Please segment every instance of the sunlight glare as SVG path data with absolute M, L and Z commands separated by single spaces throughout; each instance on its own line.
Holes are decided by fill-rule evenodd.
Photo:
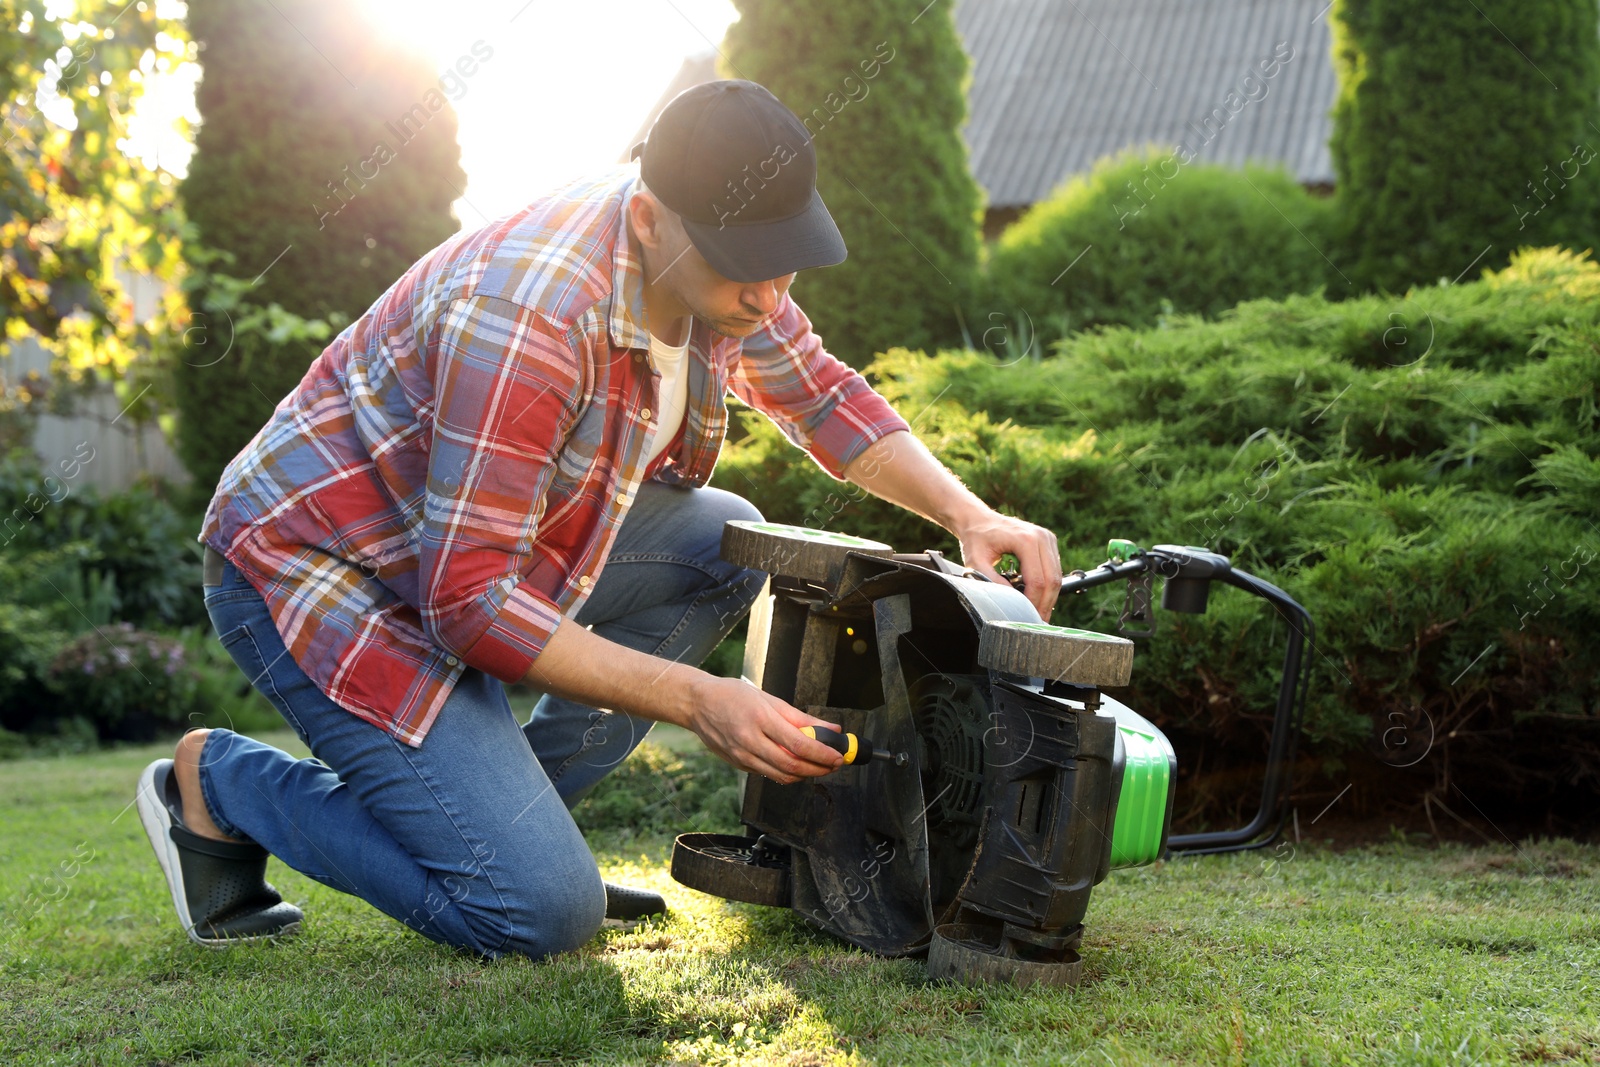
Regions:
M 579 175 L 615 164 L 631 146 L 631 138 L 687 56 L 711 52 L 737 14 L 729 0 L 592 0 L 579 6 L 557 0 L 462 0 L 447 7 L 432 0 L 356 0 L 389 40 L 424 57 L 440 74 L 440 88 L 456 109 L 467 186 L 454 211 L 468 230 L 521 208 L 530 200 Z M 144 72 L 144 95 L 137 106 L 123 150 L 181 178 L 192 150 L 183 130 L 184 121 L 195 122 L 194 85 L 200 70 L 179 55 L 171 65 Z M 161 0 L 161 6 L 181 14 L 177 0 Z M 68 15 L 71 0 L 54 0 Z
M 559 0 L 474 0 L 443 7 L 432 0 L 360 0 L 372 19 L 394 40 L 434 62 L 459 117 L 463 164 L 469 183 L 456 209 L 463 226 L 470 229 L 518 209 L 533 198 L 580 174 L 614 164 L 630 146 L 629 140 L 686 56 L 711 50 L 736 14 L 728 0 L 601 0 L 575 5 Z M 493 51 L 489 59 L 477 62 L 485 48 Z

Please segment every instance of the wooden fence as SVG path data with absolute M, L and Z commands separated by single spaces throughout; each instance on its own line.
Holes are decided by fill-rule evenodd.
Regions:
M 146 475 L 178 483 L 187 482 L 188 475 L 159 428 L 154 422 L 139 423 L 123 411 L 124 405 L 108 386 L 89 396 L 70 417 L 48 414 L 40 416 L 31 447 L 47 470 L 74 458 L 81 462 L 81 474 L 75 481 L 112 492 L 128 488 Z M 35 369 L 44 375 L 49 370 L 48 354 L 29 338 L 15 344 L 8 359 L 10 374 L 21 375 Z

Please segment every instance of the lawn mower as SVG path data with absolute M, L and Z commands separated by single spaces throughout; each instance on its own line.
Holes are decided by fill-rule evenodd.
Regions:
M 1165 856 L 1262 847 L 1279 832 L 1305 689 L 1304 648 L 1312 627 L 1305 610 L 1272 584 L 1233 568 L 1225 557 L 1201 548 L 1112 541 L 1106 563 L 1062 579 L 1064 595 L 1125 578 L 1130 584 L 1121 622 L 1124 633 L 1143 638 L 1152 631 L 1151 582 L 1161 576 L 1164 609 L 1203 614 L 1213 581 L 1268 599 L 1288 622 L 1288 639 L 1259 812 L 1238 830 L 1171 836 L 1176 779 L 1175 753 L 1160 729 L 1101 689 L 1129 683 L 1135 646 L 1131 638 L 1042 624 L 1014 575 L 998 584 L 931 551 L 901 555 L 885 544 L 831 532 L 737 520 L 724 528 L 722 558 L 770 575 L 750 617 L 743 673 L 755 685 L 843 729 L 815 733 L 847 756 L 836 773 L 787 786 L 746 775 L 740 813 L 747 835 L 685 833 L 675 841 L 671 873 L 681 884 L 729 899 L 792 909 L 821 929 L 871 952 L 893 957 L 926 955 L 933 978 L 1073 986 L 1081 976 L 1080 944 L 1090 892 L 1113 869 L 1149 864 Z

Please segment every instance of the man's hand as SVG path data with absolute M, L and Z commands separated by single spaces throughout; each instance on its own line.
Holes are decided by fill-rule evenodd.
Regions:
M 839 753 L 800 732 L 807 725 L 840 729 L 840 725 L 815 718 L 741 680 L 716 677 L 682 663 L 663 660 L 609 641 L 570 619 L 563 619 L 526 676 L 527 683 L 545 692 L 584 703 L 689 728 L 712 752 L 735 767 L 785 784 L 835 771 L 844 762 Z
M 1025 594 L 1032 603 L 1043 621 L 1047 621 L 1059 596 L 1062 576 L 1059 548 L 1055 535 L 1047 529 L 991 510 L 955 532 L 959 540 L 964 564 L 995 581 L 1005 582 L 993 565 L 1007 552 L 1016 557 L 1020 565 Z
M 884 436 L 856 457 L 844 471 L 847 478 L 875 495 L 934 521 L 958 538 L 965 564 L 995 581 L 1004 581 L 993 566 L 1007 552 L 1018 558 L 1028 598 L 1046 622 L 1059 595 L 1062 572 L 1056 536 L 1042 527 L 995 512 L 967 489 L 910 432 L 898 431 Z
M 841 725 L 816 718 L 741 680 L 703 675 L 694 686 L 695 706 L 686 725 L 699 736 L 708 749 L 735 768 L 772 779 L 781 784 L 791 784 L 803 777 L 815 777 L 835 771 L 843 762 L 841 754 L 800 732 L 804 726 L 825 726 L 838 731 Z

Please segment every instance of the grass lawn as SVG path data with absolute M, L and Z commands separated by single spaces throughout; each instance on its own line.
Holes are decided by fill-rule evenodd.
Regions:
M 1089 907 L 1084 984 L 1075 990 L 974 989 L 929 983 L 922 962 L 872 959 L 811 930 L 791 913 L 723 902 L 675 885 L 665 869 L 673 829 L 725 828 L 732 801 L 724 778 L 707 782 L 699 755 L 656 747 L 618 773 L 611 795 L 593 800 L 591 841 L 609 878 L 660 888 L 674 908 L 668 920 L 604 933 L 578 954 L 551 962 L 476 962 L 429 943 L 371 909 L 274 864 L 269 877 L 309 914 L 304 935 L 282 945 L 211 952 L 191 946 L 177 928 L 165 888 L 130 803 L 137 771 L 159 748 L 0 764 L 0 1063 L 287 1064 L 608 1062 L 911 1063 L 1600 1063 L 1600 848 L 1553 841 L 1495 848 L 1431 847 L 1402 841 L 1341 853 L 1308 839 L 1293 850 L 1181 861 L 1112 874 Z

